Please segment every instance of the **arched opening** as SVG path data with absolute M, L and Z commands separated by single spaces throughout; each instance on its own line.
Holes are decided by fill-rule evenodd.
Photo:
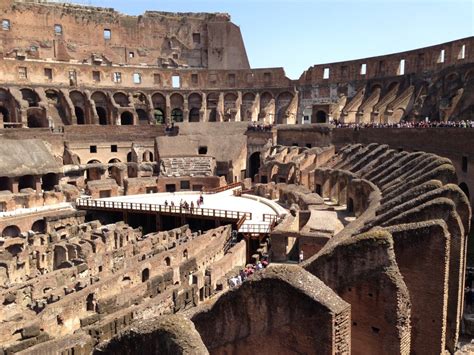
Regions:
M 188 252 L 186 248 L 183 252 L 183 258 L 188 259 Z
M 145 268 L 142 272 L 142 282 L 146 282 L 149 278 L 150 274 L 150 272 L 148 268 Z
M 27 126 L 30 128 L 47 128 L 49 127 L 49 123 L 46 117 L 41 112 L 37 112 L 37 109 L 33 109 L 36 110 L 32 112 L 28 112 L 27 117 Z
M 154 112 L 154 116 L 156 123 L 163 124 L 165 121 L 164 112 L 160 109 L 155 109 Z
M 132 152 L 129 152 L 127 155 L 127 162 L 132 162 Z
M 101 107 L 96 107 L 96 111 L 99 119 L 99 124 L 102 125 L 107 125 L 107 112 L 105 108 Z
M 112 159 L 107 162 L 110 164 L 120 163 L 121 161 L 119 159 L 115 158 Z
M 349 213 L 353 213 L 354 211 L 354 202 L 352 198 L 348 198 L 347 203 L 347 212 Z
M 46 231 L 46 224 L 44 220 L 45 219 L 41 219 L 34 222 L 31 228 L 32 231 L 36 233 L 45 233 Z
M 235 121 L 235 116 L 237 112 L 236 108 L 237 110 L 236 103 L 237 105 L 238 96 L 234 93 L 227 93 L 224 97 L 224 121 Z
M 216 108 L 214 108 L 210 110 L 209 117 L 209 122 L 216 122 L 217 120 L 217 112 Z
M 118 106 L 119 105 L 121 107 L 129 107 L 130 103 L 128 97 L 128 96 L 123 93 L 117 93 L 113 95 L 114 100 Z
M 5 227 L 2 232 L 2 237 L 16 237 L 20 236 L 21 232 L 18 226 L 14 225 L 10 225 L 10 226 Z
M 243 121 L 251 121 L 252 119 L 252 110 L 255 100 L 255 94 L 251 93 L 247 93 L 243 95 L 242 99 L 241 116 Z
M 42 190 L 45 191 L 50 191 L 54 190 L 54 187 L 58 184 L 59 180 L 59 178 L 57 174 L 52 173 L 48 173 L 42 177 Z
M 30 89 L 20 89 L 21 92 L 23 100 L 27 101 L 30 108 L 31 107 L 38 107 L 39 101 L 40 101 L 38 96 L 36 92 Z
M 22 189 L 29 188 L 36 190 L 36 179 L 31 175 L 26 175 L 19 178 L 18 190 L 19 188 L 20 192 Z
M 139 120 L 139 124 L 144 125 L 145 125 L 149 124 L 148 115 L 145 110 L 141 109 L 136 109 L 136 112 Z
M 183 122 L 183 111 L 181 109 L 175 108 L 177 109 L 173 109 L 172 112 L 171 116 L 172 122 Z
M 200 110 L 198 108 L 194 108 L 190 110 L 189 117 L 189 122 L 199 122 L 200 120 Z
M 143 154 L 143 162 L 152 162 L 153 160 L 153 153 L 147 150 Z
M 127 111 L 126 111 L 121 114 L 121 125 L 133 125 L 133 114 Z
M 316 114 L 316 123 L 326 123 L 327 119 L 327 115 L 325 111 L 319 110 Z
M 460 189 L 464 192 L 468 199 L 469 200 L 470 200 L 470 196 L 469 189 L 466 183 L 462 182 L 463 183 L 459 184 Z
M 84 112 L 81 107 L 75 106 L 74 108 L 76 117 L 77 119 L 77 123 L 78 125 L 82 125 L 85 124 L 85 119 Z
M 170 257 L 166 257 L 164 260 L 164 262 L 166 266 L 170 266 L 171 265 L 171 261 Z
M 249 176 L 252 180 L 253 181 L 256 174 L 258 174 L 258 173 L 260 166 L 260 152 L 255 152 L 250 156 L 249 161 Z
M 86 299 L 86 310 L 89 311 L 95 311 L 95 307 L 94 294 L 92 294 L 92 293 L 88 295 Z

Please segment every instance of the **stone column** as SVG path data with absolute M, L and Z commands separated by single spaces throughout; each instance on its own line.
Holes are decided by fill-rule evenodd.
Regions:
M 167 124 L 171 123 L 171 104 L 170 95 L 168 92 L 165 97 L 166 101 L 165 118 L 165 124 Z

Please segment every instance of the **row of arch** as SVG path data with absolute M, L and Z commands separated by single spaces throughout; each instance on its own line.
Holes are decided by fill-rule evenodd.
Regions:
M 149 94 L 142 92 L 135 92 L 129 93 L 122 91 L 113 92 L 95 91 L 90 94 L 76 90 L 65 92 L 64 90 L 23 88 L 17 91 L 0 88 L 0 111 L 5 127 L 21 126 L 25 113 L 27 126 L 31 128 L 50 127 L 55 125 L 86 124 L 98 124 L 102 125 L 117 124 L 129 125 L 133 124 L 164 123 L 167 118 L 176 122 L 181 122 L 186 119 L 191 122 L 208 121 L 222 121 L 234 119 L 237 111 L 241 110 L 241 120 L 256 120 L 255 111 L 259 114 L 265 111 L 270 103 L 274 102 L 278 117 L 278 111 L 282 117 L 284 112 L 294 98 L 294 93 L 287 91 L 280 92 L 275 94 L 269 91 L 259 93 L 249 92 L 245 93 L 229 92 L 225 93 L 217 92 L 203 93 L 193 92 L 188 95 L 176 92 L 168 94 L 156 92 Z M 202 118 L 204 109 L 207 111 L 207 118 Z M 255 102 L 258 94 L 259 102 Z
M 17 237 L 21 236 L 21 230 L 19 226 L 17 225 L 9 225 L 5 227 L 4 227 L 1 234 L 2 237 Z M 44 219 L 39 219 L 34 222 L 31 226 L 30 230 L 36 233 L 45 233 L 46 231 L 46 223 Z

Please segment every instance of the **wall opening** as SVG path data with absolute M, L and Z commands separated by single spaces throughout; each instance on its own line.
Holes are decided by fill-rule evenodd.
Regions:
M 366 75 L 367 71 L 367 64 L 363 63 L 362 65 L 361 63 L 360 71 L 360 75 Z
M 150 274 L 150 272 L 148 268 L 145 268 L 142 272 L 142 282 L 146 282 L 149 278 Z
M 258 174 L 261 162 L 260 152 L 255 152 L 250 156 L 249 161 L 249 176 L 254 182 L 255 175 Z
M 330 75 L 330 68 L 324 68 L 323 73 L 323 79 L 329 79 Z
M 181 84 L 180 86 L 180 76 L 178 75 L 173 75 L 172 78 L 172 87 L 175 88 L 180 88 Z
M 74 108 L 76 117 L 77 119 L 77 123 L 78 125 L 82 125 L 85 124 L 85 119 L 84 112 L 81 107 L 75 106 Z
M 400 75 L 404 75 L 405 73 L 405 59 L 401 59 L 399 65 L 398 69 L 398 73 L 396 74 Z
M 34 190 L 36 190 L 36 179 L 31 175 L 26 175 L 19 178 L 19 180 L 18 189 L 21 190 L 27 188 L 31 188 Z
M 352 213 L 354 212 L 354 203 L 352 198 L 348 198 L 347 203 L 347 212 Z
M 194 108 L 190 110 L 189 117 L 189 122 L 199 122 L 200 120 L 200 110 L 198 108 Z
M 18 226 L 14 225 L 10 225 L 10 226 L 5 227 L 2 232 L 2 237 L 16 237 L 20 236 L 21 232 Z
M 107 110 L 102 107 L 96 107 L 96 112 L 98 116 L 99 120 L 99 124 L 102 125 L 107 125 Z
M 172 122 L 183 122 L 183 111 L 181 109 L 177 108 L 171 111 L 173 112 L 171 114 Z
M 470 196 L 469 189 L 466 183 L 465 184 L 464 182 L 459 185 L 460 189 L 464 192 L 468 199 L 470 200 Z
M 127 111 L 126 111 L 121 114 L 121 125 L 133 125 L 133 114 Z
M 468 172 L 468 157 L 466 156 L 462 156 L 462 171 L 466 173 Z

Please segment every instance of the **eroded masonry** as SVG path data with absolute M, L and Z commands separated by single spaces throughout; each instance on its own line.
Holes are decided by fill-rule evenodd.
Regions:
M 140 16 L 127 16 L 110 9 L 37 1 L 0 1 L 0 354 L 251 354 L 467 354 L 474 331 L 474 260 L 469 236 L 474 196 L 474 37 L 466 38 L 425 48 L 378 57 L 312 66 L 297 81 L 287 78 L 283 68 L 251 69 L 240 30 L 227 14 L 146 12 Z

